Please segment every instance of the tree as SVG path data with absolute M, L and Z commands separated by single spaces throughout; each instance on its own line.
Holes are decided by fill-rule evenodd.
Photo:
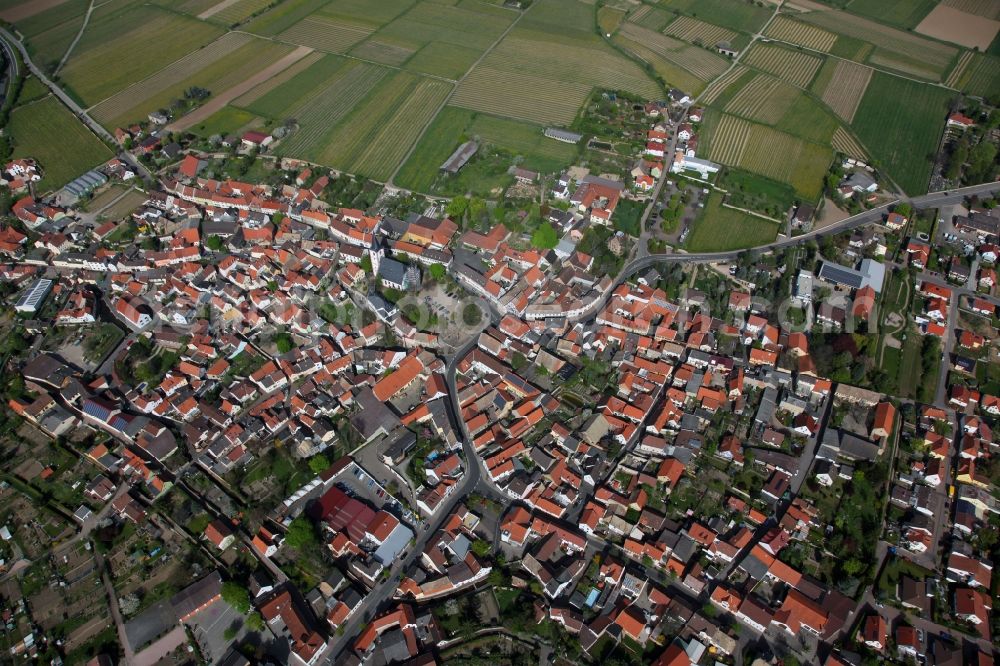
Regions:
M 255 611 L 248 616 L 246 623 L 250 630 L 259 632 L 263 630 L 265 626 L 264 621 L 260 613 Z
M 471 546 L 473 553 L 480 558 L 486 557 L 491 552 L 491 546 L 487 541 L 480 539 L 476 539 Z
M 222 250 L 224 246 L 222 239 L 218 236 L 212 235 L 207 238 L 205 242 L 205 246 L 212 250 L 217 252 Z
M 223 600 L 240 613 L 246 615 L 250 610 L 250 600 L 248 590 L 241 585 L 233 581 L 230 581 L 223 584 L 221 593 Z
M 304 515 L 300 515 L 289 524 L 285 539 L 287 544 L 292 547 L 298 549 L 314 544 L 318 541 L 315 529 L 312 523 Z
M 322 454 L 318 454 L 309 460 L 308 466 L 313 473 L 318 474 L 326 470 L 330 465 L 328 459 Z
M 438 281 L 443 280 L 446 275 L 446 269 L 443 264 L 438 263 L 434 263 L 429 266 L 429 272 L 433 280 Z
M 460 220 L 464 217 L 469 206 L 469 199 L 463 196 L 459 196 L 452 199 L 444 211 L 449 218 Z
M 548 222 L 544 222 L 538 226 L 532 237 L 532 245 L 537 248 L 542 249 L 552 249 L 557 245 L 559 240 L 556 230 Z
M 139 608 L 140 601 L 137 595 L 131 592 L 130 594 L 120 598 L 119 601 L 119 608 L 123 616 L 129 616 L 137 612 Z

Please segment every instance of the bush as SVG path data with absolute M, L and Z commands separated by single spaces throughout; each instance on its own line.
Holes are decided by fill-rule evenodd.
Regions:
M 250 599 L 247 589 L 233 581 L 223 583 L 221 596 L 229 605 L 242 614 L 247 614 L 250 610 Z

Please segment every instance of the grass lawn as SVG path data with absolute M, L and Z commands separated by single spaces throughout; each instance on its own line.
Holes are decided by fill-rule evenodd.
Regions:
M 726 168 L 722 173 L 718 182 L 719 186 L 729 191 L 731 195 L 740 199 L 739 206 L 766 213 L 771 209 L 786 211 L 796 199 L 795 190 L 787 184 L 757 175 L 740 169 Z
M 914 397 L 921 378 L 921 358 L 922 336 L 912 329 L 906 332 L 906 340 L 902 340 L 902 349 L 898 351 L 900 357 L 897 378 L 897 387 L 900 397 Z
M 203 122 L 190 128 L 191 133 L 204 137 L 209 137 L 213 135 L 228 135 L 253 122 L 256 118 L 255 114 L 245 110 L 230 106 L 226 106 L 213 114 Z
M 704 252 L 723 251 L 750 247 L 765 244 L 773 241 L 778 234 L 778 225 L 774 223 L 734 210 L 722 207 L 722 194 L 713 192 L 708 199 L 702 213 L 694 223 L 686 244 L 688 250 L 694 252 Z
M 91 331 L 83 343 L 86 357 L 88 360 L 96 362 L 101 360 L 117 346 L 124 337 L 122 330 L 113 324 L 109 323 L 105 323 L 99 325 Z
M 926 192 L 932 166 L 932 156 L 937 150 L 952 94 L 947 90 L 876 71 L 855 116 L 853 126 L 858 136 L 872 154 L 876 166 L 883 167 L 907 194 L 914 195 Z M 894 100 L 890 105 L 885 100 Z
M 15 142 L 13 158 L 30 157 L 39 161 L 45 175 L 38 185 L 38 192 L 56 190 L 88 170 L 113 157 L 112 151 L 84 126 L 54 97 L 47 97 L 34 103 L 17 108 L 11 114 L 8 129 Z

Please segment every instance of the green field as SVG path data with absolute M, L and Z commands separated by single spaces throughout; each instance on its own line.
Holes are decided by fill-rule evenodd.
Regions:
M 577 154 L 577 147 L 544 137 L 540 126 L 497 117 L 448 106 L 436 117 L 395 179 L 396 185 L 420 192 L 431 192 L 441 166 L 462 142 L 469 139 L 477 139 L 522 158 L 521 164 L 526 168 L 547 172 L 557 171 L 573 162 Z
M 19 22 L 16 27 L 27 38 L 27 46 L 34 62 L 42 68 L 47 68 L 58 63 L 82 25 L 84 16 L 89 4 L 88 0 L 68 0 L 68 1 L 41 12 Z
M 253 122 L 258 116 L 248 111 L 230 106 L 226 106 L 213 114 L 203 122 L 190 128 L 189 131 L 199 136 L 207 138 L 213 135 L 223 136 L 234 133 Z
M 996 100 L 1000 97 L 1000 57 L 978 53 L 973 53 L 968 64 L 954 82 L 955 87 L 970 94 Z
M 327 4 L 328 0 L 286 0 L 272 9 L 257 17 L 244 27 L 247 31 L 264 36 L 275 36 Z
M 847 9 L 852 13 L 862 15 L 877 21 L 903 29 L 911 29 L 917 26 L 922 20 L 937 4 L 936 0 L 853 0 Z
M 932 167 L 931 157 L 937 150 L 952 94 L 946 90 L 876 71 L 855 116 L 853 128 L 860 139 L 871 153 L 877 166 L 884 168 L 907 194 L 914 195 L 925 193 Z
M 461 77 L 474 63 L 478 58 L 480 54 L 479 50 L 454 45 L 443 42 L 431 42 L 415 53 L 405 64 L 405 68 L 412 71 L 443 77 L 455 80 Z
M 772 14 L 771 9 L 741 0 L 663 0 L 660 4 L 670 10 L 676 10 L 710 23 L 740 32 L 755 33 L 765 24 Z
M 728 208 L 722 207 L 723 194 L 713 191 L 710 195 L 701 214 L 693 224 L 685 246 L 691 252 L 717 252 L 752 247 L 769 243 L 776 238 L 778 231 L 778 224 Z
M 328 87 L 345 65 L 346 59 L 333 55 L 324 55 L 321 60 L 316 62 L 289 80 L 284 82 L 250 103 L 242 106 L 239 98 L 235 102 L 235 106 L 241 106 L 254 113 L 277 120 L 281 120 L 289 116 L 289 112 L 299 106 L 302 102 L 319 93 L 324 87 Z
M 38 185 L 38 192 L 58 189 L 86 171 L 113 157 L 111 150 L 86 128 L 55 98 L 50 96 L 34 103 L 17 108 L 11 114 L 8 130 L 15 140 L 14 158 L 31 157 L 39 161 L 44 173 L 44 178 Z
M 161 69 L 181 57 L 203 46 L 222 34 L 221 28 L 153 6 L 133 5 L 118 11 L 96 10 L 60 75 L 64 83 L 87 105 L 91 105 Z

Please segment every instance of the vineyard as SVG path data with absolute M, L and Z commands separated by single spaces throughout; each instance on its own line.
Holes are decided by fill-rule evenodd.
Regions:
M 380 63 L 395 66 L 399 66 L 406 62 L 415 52 L 413 48 L 404 47 L 373 39 L 369 39 L 356 46 L 350 51 L 350 55 Z
M 773 45 L 757 43 L 748 51 L 743 59 L 743 63 L 757 68 L 772 74 L 796 86 L 803 88 L 807 87 L 821 65 L 822 61 L 819 57 Z
M 948 84 L 970 94 L 988 97 L 995 97 L 1000 94 L 1000 58 L 986 54 L 967 52 L 960 61 L 948 79 Z
M 727 112 L 770 125 L 777 123 L 783 116 L 789 107 L 800 94 L 798 90 L 776 78 L 762 74 L 757 76 L 731 99 L 725 108 Z
M 837 60 L 831 77 L 821 95 L 822 100 L 842 119 L 848 123 L 852 122 L 858 107 L 870 82 L 873 70 L 866 66 L 844 60 Z
M 710 140 L 702 145 L 708 159 L 728 165 L 741 168 L 759 175 L 790 184 L 803 197 L 810 200 L 817 198 L 821 190 L 823 177 L 832 158 L 832 150 L 821 145 L 805 141 L 780 131 L 724 113 L 717 119 L 711 117 L 702 133 L 711 133 Z
M 405 68 L 409 70 L 442 77 L 454 80 L 460 78 L 472 65 L 478 58 L 480 54 L 479 50 L 456 46 L 440 42 L 432 42 L 421 49 L 405 64 Z
M 707 82 L 725 72 L 729 65 L 726 59 L 709 51 L 685 43 L 681 41 L 665 35 L 661 35 L 632 24 L 626 23 L 621 29 L 620 33 L 626 38 L 645 45 L 652 52 L 686 70 L 703 81 Z
M 837 40 L 837 35 L 826 30 L 779 15 L 768 27 L 766 32 L 767 36 L 775 39 L 800 45 L 815 50 L 827 52 L 832 48 Z
M 109 98 L 91 110 L 93 117 L 110 128 L 133 122 L 181 97 L 188 88 L 197 86 L 219 94 L 231 87 L 250 78 L 291 52 L 292 46 L 259 40 L 244 34 L 228 33 L 211 45 L 176 62 L 163 70 Z
M 869 159 L 866 152 L 860 144 L 848 131 L 843 128 L 838 128 L 835 132 L 832 138 L 832 146 L 835 150 L 848 156 L 865 161 Z
M 314 155 L 327 143 L 327 138 L 339 121 L 346 117 L 351 111 L 387 74 L 389 70 L 373 65 L 352 62 L 338 69 L 324 88 L 313 94 L 300 99 L 298 104 L 284 112 L 295 119 L 300 127 L 279 146 L 279 153 L 303 157 Z M 252 107 L 252 111 L 260 107 Z
M 339 22 L 316 16 L 311 16 L 304 19 L 279 35 L 280 39 L 331 53 L 344 53 L 356 44 L 367 38 L 374 31 L 368 27 Z
M 662 30 L 671 20 L 672 16 L 667 12 L 663 10 L 647 4 L 643 4 L 628 16 L 628 20 L 648 29 L 658 32 Z
M 88 26 L 60 74 L 61 79 L 86 104 L 93 104 L 152 74 L 180 58 L 211 42 L 222 33 L 219 28 L 157 7 L 139 5 L 116 11 L 104 9 L 95 11 Z
M 738 33 L 694 18 L 681 16 L 668 25 L 663 33 L 677 38 L 687 42 L 698 43 L 710 47 L 722 41 L 731 42 L 736 39 Z
M 234 105 L 241 107 L 248 108 L 277 88 L 294 79 L 313 66 L 322 59 L 327 58 L 335 62 L 339 61 L 334 56 L 330 56 L 314 51 L 283 71 L 254 87 L 234 101 Z M 272 115 L 268 113 L 262 115 Z
M 522 119 L 538 123 L 569 124 L 594 87 L 622 89 L 653 100 L 663 93 L 643 70 L 617 53 L 600 47 L 577 46 L 556 42 L 544 42 L 522 37 L 523 33 L 515 29 L 470 72 L 457 89 L 451 103 L 457 106 L 496 115 Z
M 751 71 L 741 65 L 737 65 L 723 76 L 719 77 L 708 86 L 700 98 L 700 102 L 707 104 L 711 104 L 718 100 L 723 93 L 729 88 L 742 79 L 743 76 Z

